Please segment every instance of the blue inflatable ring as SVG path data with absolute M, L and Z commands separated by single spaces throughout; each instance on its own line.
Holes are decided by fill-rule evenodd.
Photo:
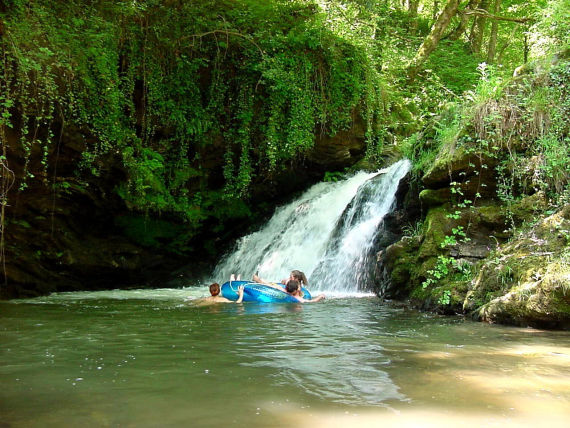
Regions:
M 238 287 L 242 285 L 244 286 L 244 295 L 243 302 L 249 302 L 274 303 L 298 303 L 299 301 L 294 297 L 287 293 L 283 287 L 283 291 L 273 288 L 263 284 L 249 281 L 231 281 L 224 283 L 221 287 L 221 295 L 229 300 L 236 301 L 238 298 Z M 302 287 L 303 295 L 303 299 L 311 299 L 310 293 L 306 288 Z

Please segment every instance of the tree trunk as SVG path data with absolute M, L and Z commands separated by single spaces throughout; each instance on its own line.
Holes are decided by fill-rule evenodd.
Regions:
M 421 66 L 433 51 L 434 51 L 444 32 L 447 28 L 452 18 L 457 12 L 460 0 L 449 0 L 435 22 L 432 27 L 429 35 L 424 40 L 417 52 L 414 58 L 410 63 L 407 70 L 410 82 L 414 80 Z
M 434 21 L 436 20 L 438 12 L 439 12 L 439 2 L 438 0 L 434 0 L 433 16 L 432 17 Z
M 417 14 L 419 5 L 419 0 L 409 0 L 408 3 L 408 11 L 411 22 L 411 33 L 414 34 L 416 33 L 418 26 Z
M 482 16 L 476 16 L 475 20 L 474 20 L 470 36 L 470 41 L 471 51 L 474 53 L 480 53 L 482 45 L 483 37 L 485 29 L 486 22 L 486 18 Z M 480 5 L 481 10 L 487 11 L 488 5 L 488 0 L 481 0 Z
M 417 13 L 419 5 L 420 0 L 408 0 L 408 11 L 410 15 L 414 17 L 417 16 Z
M 453 30 L 449 36 L 449 40 L 458 40 L 464 33 L 467 27 L 468 22 L 470 18 L 469 14 L 467 12 L 474 10 L 478 7 L 481 0 L 470 0 L 466 6 L 461 16 L 460 21 L 457 27 Z
M 498 20 L 493 20 L 492 24 L 490 37 L 487 54 L 487 64 L 493 64 L 496 52 L 497 39 L 498 29 Z M 495 0 L 492 14 L 496 15 L 500 13 L 501 3 L 502 0 Z
M 517 30 L 518 29 L 514 28 L 510 36 L 506 38 L 505 39 L 503 45 L 498 51 L 497 63 L 499 63 L 499 64 L 503 62 L 503 55 L 513 39 L 514 39 Z

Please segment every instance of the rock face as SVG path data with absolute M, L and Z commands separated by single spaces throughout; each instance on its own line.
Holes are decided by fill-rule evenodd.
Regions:
M 491 257 L 482 264 L 471 286 L 464 303 L 464 310 L 473 314 L 475 318 L 486 321 L 542 327 L 566 328 L 570 327 L 570 205 L 545 218 L 528 230 L 522 232 L 508 243 L 496 249 Z M 482 304 L 490 294 L 493 300 Z
M 419 193 L 414 206 L 409 204 L 403 206 L 402 210 L 414 213 L 412 224 L 416 224 L 411 230 L 407 230 L 403 239 L 386 248 L 380 260 L 388 284 L 385 288 L 387 298 L 398 298 L 411 295 L 418 306 L 448 312 L 461 311 L 462 299 L 459 295 L 443 308 L 433 297 L 450 290 L 449 286 L 430 294 L 422 285 L 435 273 L 442 274 L 453 266 L 463 266 L 464 271 L 487 256 L 490 250 L 507 237 L 505 233 L 507 218 L 499 205 L 487 195 L 494 194 L 494 187 L 485 183 L 495 181 L 488 178 L 487 161 L 463 150 L 456 150 L 446 158 L 437 160 L 429 171 L 415 185 L 415 191 Z M 476 200 L 475 204 L 459 204 L 458 198 Z M 449 266 L 442 265 L 442 256 Z M 425 187 L 421 192 L 417 190 L 419 186 Z
M 478 191 L 484 190 L 489 194 L 493 194 L 494 186 L 489 190 L 489 184 L 493 184 L 494 180 L 489 180 L 492 176 L 492 168 L 495 162 L 492 158 L 478 156 L 472 153 L 467 152 L 464 148 L 454 149 L 446 158 L 438 158 L 433 165 L 422 178 L 423 183 L 427 189 L 439 189 L 449 187 L 451 182 L 458 182 L 464 191 L 473 190 L 480 183 L 488 184 L 486 188 L 479 187 Z
M 83 149 L 83 138 L 77 131 L 67 126 L 56 152 L 54 146 L 50 154 L 50 165 L 57 165 L 57 174 L 51 172 L 28 179 L 28 188 L 17 192 L 18 182 L 9 195 L 9 205 L 6 210 L 4 242 L 5 268 L 0 289 L 0 298 L 30 297 L 58 291 L 89 290 L 129 287 L 187 285 L 195 278 L 210 271 L 211 264 L 227 249 L 223 244 L 230 241 L 248 227 L 249 218 L 229 221 L 222 233 L 217 234 L 209 223 L 192 226 L 166 214 L 156 217 L 135 212 L 117 195 L 116 186 L 126 176 L 119 163 L 110 158 L 102 163 L 98 176 L 87 179 L 77 180 L 76 173 Z M 361 121 L 355 116 L 354 127 L 333 137 L 318 136 L 314 150 L 307 154 L 306 159 L 284 169 L 270 178 L 259 176 L 250 189 L 254 199 L 270 206 L 305 188 L 322 177 L 322 172 L 349 167 L 363 158 L 365 150 L 365 140 Z M 222 170 L 224 162 L 223 150 L 205 156 L 205 182 L 214 189 L 219 189 L 223 184 Z M 23 154 L 14 151 L 9 154 L 9 164 L 19 178 L 23 176 Z M 17 135 L 7 135 L 12 146 L 18 148 Z M 39 165 L 29 165 L 30 170 L 41 171 L 43 167 Z M 32 156 L 38 164 L 41 156 Z
M 465 151 L 457 151 L 446 160 L 439 160 L 421 180 L 425 189 L 419 192 L 419 207 L 414 208 L 418 221 L 413 228 L 406 229 L 403 237 L 378 253 L 379 268 L 384 274 L 384 297 L 400 299 L 409 297 L 412 304 L 417 307 L 442 313 L 465 313 L 483 321 L 558 328 L 567 328 L 570 324 L 570 237 L 569 206 L 546 218 L 520 235 L 512 236 L 512 225 L 519 226 L 536 218 L 548 208 L 545 193 L 539 192 L 522 198 L 508 207 L 496 200 L 494 185 L 497 181 L 488 168 L 482 168 L 486 161 L 475 159 Z
M 318 132 L 316 136 L 314 148 L 307 155 L 307 160 L 312 167 L 324 171 L 337 170 L 354 165 L 358 161 L 363 158 L 366 150 L 365 133 L 365 124 L 357 111 L 353 111 L 353 120 L 351 128 L 347 130 L 342 130 L 333 136 Z
M 158 285 L 172 278 L 171 272 L 183 263 L 183 259 L 172 254 L 160 254 L 133 242 L 115 222 L 115 217 L 120 211 L 111 198 L 105 198 L 95 189 L 88 190 L 73 182 L 66 181 L 66 192 L 56 198 L 47 187 L 39 183 L 20 195 L 10 216 L 7 220 L 5 236 L 6 281 L 0 289 L 2 298 L 27 297 L 45 294 L 56 291 L 89 290 L 106 289 L 121 286 L 152 284 Z
M 393 211 L 386 215 L 381 225 L 382 233 L 379 234 L 375 245 L 377 252 L 377 264 L 374 270 L 373 276 L 374 280 L 374 290 L 379 296 L 384 297 L 384 296 L 393 297 L 397 294 L 400 298 L 405 291 L 402 287 L 396 288 L 392 287 L 391 279 L 387 273 L 393 266 L 387 266 L 387 264 L 396 259 L 400 259 L 403 254 L 392 254 L 399 248 L 396 243 L 401 242 L 402 234 L 402 230 L 415 223 L 420 216 L 420 206 L 418 195 L 417 183 L 408 175 L 400 181 L 395 197 L 396 197 L 395 207 Z M 407 273 L 406 269 L 401 269 L 399 273 L 405 277 Z M 400 283 L 405 283 L 405 279 L 402 278 Z M 398 275 L 392 272 L 393 276 Z

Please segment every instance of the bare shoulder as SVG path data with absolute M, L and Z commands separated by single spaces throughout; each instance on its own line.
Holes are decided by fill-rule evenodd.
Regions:
M 196 305 L 200 306 L 204 306 L 219 303 L 231 303 L 232 301 L 221 296 L 210 296 L 199 299 L 198 298 L 195 302 Z

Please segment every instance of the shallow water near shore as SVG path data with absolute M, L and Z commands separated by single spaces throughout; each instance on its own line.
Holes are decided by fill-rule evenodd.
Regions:
M 143 290 L 56 294 L 48 297 L 0 303 L 1 362 L 0 367 L 0 425 L 17 427 L 56 426 L 314 426 L 454 426 L 463 422 L 473 426 L 530 426 L 538 423 L 565 427 L 570 419 L 570 333 L 480 324 L 457 317 L 445 317 L 389 307 L 372 296 L 328 299 L 320 304 L 225 304 L 199 306 L 194 299 L 205 291 L 194 288 L 180 290 Z

